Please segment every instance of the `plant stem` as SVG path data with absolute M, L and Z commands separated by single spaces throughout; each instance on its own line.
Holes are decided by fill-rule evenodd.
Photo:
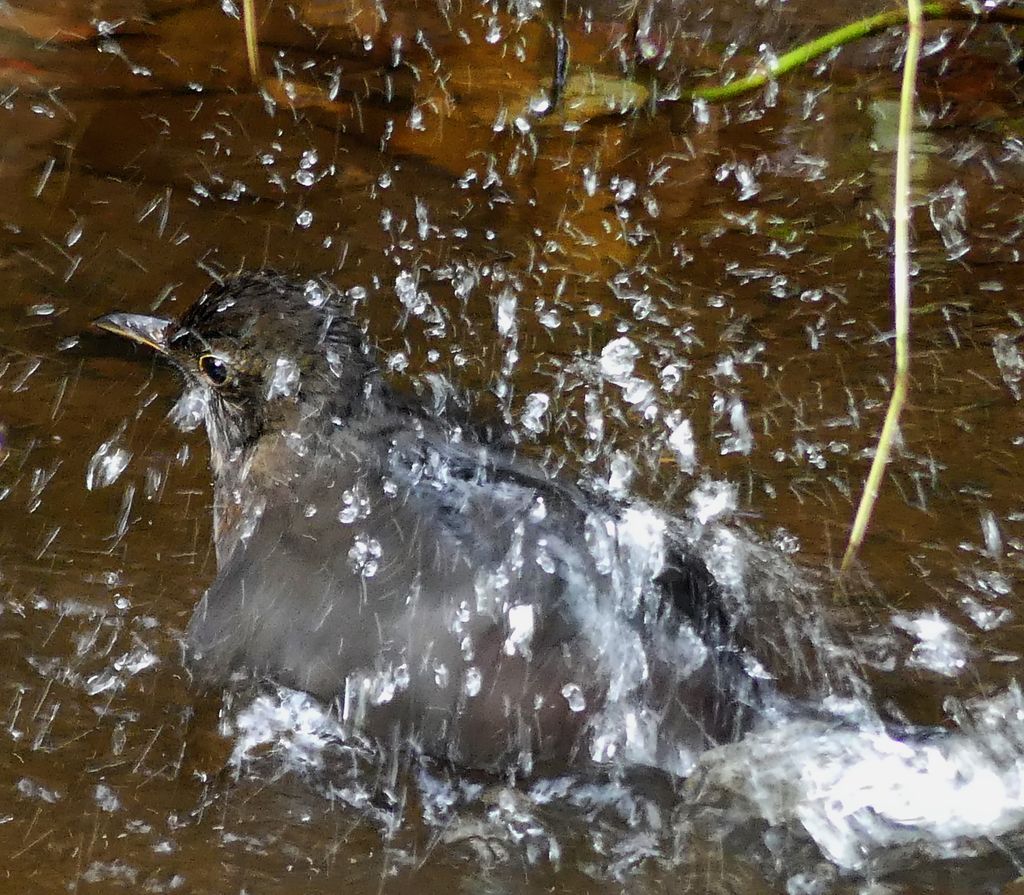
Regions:
M 259 61 L 258 50 L 257 25 L 254 0 L 242 0 L 243 20 L 244 33 L 249 67 L 255 85 L 259 87 L 262 82 L 262 75 Z
M 905 23 L 909 24 L 912 14 L 908 8 L 912 5 L 918 12 L 919 20 L 963 20 L 986 23 L 1024 24 L 1024 9 L 999 8 L 976 11 L 956 0 L 923 3 L 916 0 L 906 8 L 890 10 L 850 23 L 789 51 L 779 57 L 771 67 L 762 69 L 724 85 L 700 86 L 673 97 L 673 101 L 688 100 L 702 100 L 713 103 L 729 100 L 762 87 L 769 82 L 798 68 L 834 49 Z
M 896 339 L 893 390 L 877 448 L 858 508 L 840 570 L 842 574 L 847 572 L 856 555 L 867 529 L 891 451 L 892 443 L 898 431 L 899 420 L 909 387 L 910 265 L 910 238 L 909 234 L 912 142 L 915 84 L 922 39 L 922 8 L 920 0 L 907 0 L 908 33 L 900 98 L 895 171 L 893 238 L 894 252 L 893 277 L 893 295 Z

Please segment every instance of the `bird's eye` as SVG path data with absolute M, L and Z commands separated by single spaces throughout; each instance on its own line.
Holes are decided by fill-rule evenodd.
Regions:
M 223 359 L 211 354 L 205 354 L 199 358 L 199 367 L 203 375 L 212 385 L 217 386 L 223 385 L 227 380 L 229 376 L 229 368 L 227 363 Z

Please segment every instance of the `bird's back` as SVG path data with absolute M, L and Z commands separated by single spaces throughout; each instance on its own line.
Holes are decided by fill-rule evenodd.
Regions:
M 261 488 L 266 502 L 251 534 L 233 554 L 195 612 L 188 635 L 200 677 L 215 683 L 242 668 L 339 703 L 351 724 L 385 741 L 411 738 L 427 751 L 476 767 L 585 756 L 608 758 L 627 750 L 631 710 L 689 748 L 699 748 L 736 731 L 737 688 L 744 677 L 728 644 L 728 626 L 718 614 L 714 583 L 701 562 L 674 550 L 661 522 L 651 513 L 646 537 L 635 532 L 642 510 L 625 510 L 546 476 L 540 468 L 478 442 L 452 442 L 437 430 L 402 415 L 338 429 L 300 474 L 272 489 Z M 647 743 L 650 761 L 664 747 Z

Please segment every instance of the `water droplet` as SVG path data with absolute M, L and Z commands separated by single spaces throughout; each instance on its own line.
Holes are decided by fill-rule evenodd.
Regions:
M 322 307 L 327 303 L 329 295 L 328 290 L 324 288 L 323 284 L 316 280 L 308 280 L 304 286 L 304 295 L 308 304 L 316 309 Z
M 997 334 L 993 340 L 993 352 L 996 363 L 1003 380 L 1015 400 L 1020 401 L 1024 392 L 1021 387 L 1024 377 L 1024 357 L 1013 336 L 1005 334 Z
M 349 550 L 347 555 L 350 567 L 355 573 L 365 578 L 374 577 L 379 567 L 379 561 L 382 555 L 382 548 L 380 542 L 361 533 L 357 535 L 352 546 Z
M 602 374 L 611 381 L 616 383 L 624 381 L 631 375 L 640 352 L 632 340 L 624 336 L 608 342 L 602 350 L 600 360 L 600 369 Z
M 613 496 L 622 497 L 627 495 L 629 485 L 635 473 L 635 466 L 631 458 L 622 451 L 615 451 L 609 465 L 609 476 L 607 484 L 608 490 Z
M 534 633 L 534 610 L 532 605 L 519 603 L 508 608 L 507 613 L 509 632 L 504 645 L 505 655 L 512 656 L 518 653 L 528 658 L 530 653 L 529 647 Z
M 369 498 L 362 486 L 356 485 L 351 489 L 346 489 L 342 495 L 342 507 L 338 514 L 338 520 L 344 524 L 350 524 L 357 520 L 366 518 L 370 515 L 371 509 Z
M 917 641 L 907 661 L 907 666 L 922 668 L 949 677 L 957 676 L 967 665 L 969 650 L 961 632 L 951 623 L 937 612 L 933 611 L 916 615 L 898 614 L 893 617 L 893 624 L 913 637 Z
M 422 315 L 428 306 L 429 298 L 426 292 L 419 290 L 416 277 L 409 271 L 403 270 L 396 277 L 394 283 L 396 295 L 401 303 L 413 314 L 418 316 Z
M 402 372 L 408 368 L 409 362 L 408 356 L 403 352 L 398 351 L 391 354 L 387 357 L 387 365 L 390 370 L 396 372 Z
M 676 453 L 678 464 L 683 471 L 691 474 L 695 471 L 697 463 L 696 448 L 692 424 L 689 419 L 683 418 L 679 411 L 675 411 L 664 420 L 671 430 L 668 439 L 668 444 Z
M 200 387 L 196 386 L 185 391 L 172 408 L 168 415 L 171 422 L 182 431 L 193 431 L 204 421 L 207 407 L 207 398 L 204 390 Z
M 65 243 L 66 247 L 72 247 L 79 241 L 83 234 L 84 230 L 84 224 L 81 220 L 75 222 L 68 232 L 65 237 Z
M 542 433 L 545 427 L 542 418 L 547 411 L 550 403 L 548 394 L 537 392 L 529 395 L 526 399 L 524 408 L 521 418 L 521 425 L 528 431 L 538 434 Z
M 562 687 L 561 694 L 567 701 L 570 710 L 576 713 L 583 711 L 586 707 L 586 703 L 582 688 L 578 684 L 572 683 L 568 683 Z
M 276 361 L 273 371 L 267 386 L 266 396 L 269 401 L 279 397 L 290 397 L 297 392 L 300 381 L 300 374 L 297 365 L 289 358 L 279 357 Z
M 549 329 L 557 329 L 561 324 L 561 318 L 557 309 L 552 308 L 544 311 L 539 316 L 539 322 L 545 327 Z
M 100 488 L 104 488 L 116 482 L 130 461 L 132 454 L 112 441 L 102 443 L 91 458 L 87 468 L 86 477 L 86 488 L 91 491 Z

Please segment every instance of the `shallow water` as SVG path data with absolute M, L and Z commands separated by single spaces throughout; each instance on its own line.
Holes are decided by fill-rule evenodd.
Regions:
M 234 5 L 125 2 L 0 8 L 0 435 L 0 681 L 0 876 L 5 891 L 371 892 L 388 891 L 997 892 L 1019 874 L 1021 710 L 1016 692 L 1024 537 L 1020 226 L 1024 209 L 1024 163 L 1013 48 L 997 30 L 929 29 L 915 161 L 914 386 L 899 445 L 863 556 L 863 577 L 844 593 L 830 583 L 885 408 L 891 366 L 889 222 L 899 39 L 889 35 L 843 52 L 834 62 L 722 107 L 663 104 L 655 113 L 595 114 L 625 89 L 620 60 L 636 56 L 631 24 L 597 6 L 568 22 L 578 90 L 591 100 L 544 119 L 528 112 L 545 87 L 552 43 L 539 14 L 522 19 L 497 6 L 401 4 L 387 10 L 337 3 L 277 4 L 260 19 L 268 96 L 253 91 Z M 888 716 L 957 730 L 907 754 L 863 726 L 833 737 L 799 723 L 711 753 L 689 783 L 652 779 L 543 781 L 515 789 L 429 767 L 397 767 L 338 739 L 331 719 L 297 693 L 237 693 L 227 712 L 194 698 L 180 665 L 180 633 L 216 567 L 210 543 L 210 482 L 202 433 L 184 434 L 166 420 L 179 386 L 152 358 L 87 331 L 89 319 L 110 309 L 181 312 L 216 272 L 268 265 L 303 276 L 324 275 L 352 294 L 396 377 L 428 395 L 442 381 L 507 415 L 526 450 L 569 475 L 616 483 L 672 513 L 692 512 L 695 487 L 711 505 L 716 481 L 735 489 L 725 527 L 774 544 L 765 568 L 797 589 L 806 607 L 840 633 L 771 668 L 782 680 L 802 678 L 798 660 L 840 669 L 848 643 Z M 815 9 L 791 2 L 683 7 L 679 34 L 654 17 L 655 64 L 629 68 L 630 83 L 670 92 L 683 72 L 715 68 L 725 52 L 743 72 L 765 42 L 777 50 L 872 7 Z

